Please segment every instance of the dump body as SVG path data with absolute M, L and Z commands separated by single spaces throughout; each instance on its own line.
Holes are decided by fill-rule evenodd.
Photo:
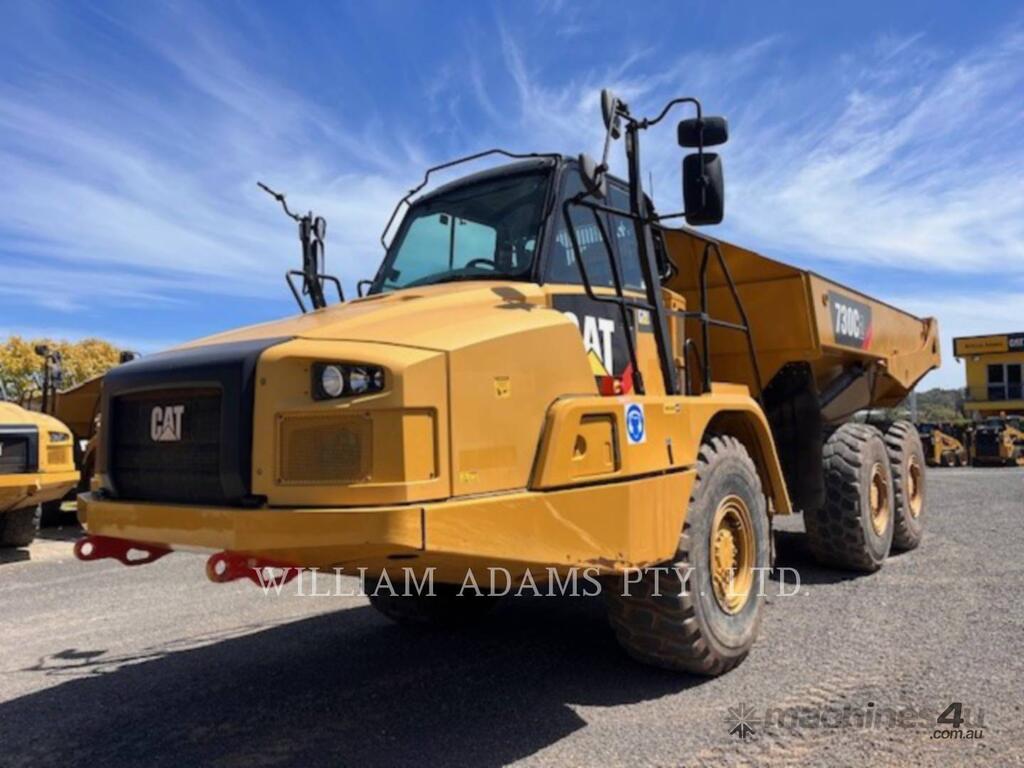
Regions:
M 725 241 L 718 241 L 746 311 L 763 386 L 767 386 L 786 365 L 805 362 L 810 368 L 818 393 L 836 395 L 822 407 L 825 420 L 835 422 L 867 407 L 890 407 L 899 403 L 925 374 L 940 364 L 937 321 L 933 318 L 919 318 L 809 271 L 776 261 Z M 669 256 L 678 271 L 665 286 L 683 295 L 690 310 L 700 308 L 700 265 L 707 238 L 686 229 L 665 231 L 664 238 Z M 712 328 L 710 334 L 712 380 L 746 384 L 755 394 L 758 388 L 744 335 L 728 329 Z M 707 278 L 709 315 L 738 324 L 742 320 L 725 278 L 714 259 L 710 259 Z M 697 320 L 688 320 L 686 334 L 700 346 L 701 336 Z
M 103 376 L 95 376 L 73 387 L 57 392 L 55 396 L 51 414 L 63 422 L 74 434 L 78 440 L 89 440 L 94 434 L 96 417 L 98 416 L 102 382 Z

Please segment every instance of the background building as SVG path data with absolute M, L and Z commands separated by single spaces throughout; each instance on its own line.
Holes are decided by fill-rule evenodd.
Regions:
M 954 356 L 965 361 L 967 390 L 964 411 L 977 417 L 1002 414 L 1024 414 L 1024 398 L 1022 370 L 1024 366 L 1024 332 L 1005 334 L 954 338 Z

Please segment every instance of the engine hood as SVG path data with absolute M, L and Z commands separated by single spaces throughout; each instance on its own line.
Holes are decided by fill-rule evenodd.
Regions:
M 306 314 L 246 327 L 208 337 L 185 344 L 184 348 L 198 346 L 281 337 L 390 343 L 441 351 L 451 351 L 506 334 L 510 325 L 520 327 L 532 324 L 526 316 L 546 315 L 541 324 L 550 324 L 549 310 L 545 309 L 546 295 L 540 286 L 530 283 L 503 281 L 474 282 L 468 283 L 452 283 L 404 290 L 357 299 Z
M 25 409 L 12 403 L 0 402 L 0 425 L 30 425 L 35 426 L 40 430 L 44 430 L 65 433 L 69 433 L 69 429 L 62 423 L 53 417 L 37 412 Z

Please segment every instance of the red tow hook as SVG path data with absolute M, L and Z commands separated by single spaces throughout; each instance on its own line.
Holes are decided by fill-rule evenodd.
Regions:
M 258 586 L 275 588 L 287 584 L 299 574 L 301 568 L 291 564 L 229 551 L 213 554 L 208 560 L 206 566 L 207 577 L 214 583 L 223 583 L 246 578 Z M 273 571 L 281 571 L 280 576 Z
M 82 561 L 89 561 L 110 558 L 116 559 L 126 566 L 136 566 L 150 563 L 170 553 L 172 549 L 148 543 L 96 535 L 86 535 L 75 542 L 73 550 L 76 558 Z M 141 556 L 132 557 L 131 553 L 140 553 Z

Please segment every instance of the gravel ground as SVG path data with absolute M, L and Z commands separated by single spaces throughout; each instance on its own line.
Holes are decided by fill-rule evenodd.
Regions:
M 779 536 L 780 565 L 795 568 L 803 581 L 797 596 L 771 597 L 759 641 L 747 662 L 722 678 L 710 680 L 664 673 L 633 664 L 618 651 L 596 599 L 518 599 L 505 602 L 488 621 L 459 634 L 404 630 L 379 617 L 360 597 L 266 597 L 246 582 L 217 586 L 206 582 L 200 556 L 179 554 L 131 571 L 115 562 L 77 563 L 70 554 L 71 529 L 49 531 L 26 553 L 4 553 L 0 564 L 0 765 L 194 765 L 237 766 L 499 765 L 518 761 L 530 765 L 1023 765 L 1024 592 L 1024 469 L 959 469 L 930 471 L 930 518 L 924 544 L 915 552 L 891 558 L 880 573 L 860 578 L 817 568 L 806 554 L 799 519 L 788 520 Z M 934 739 L 937 715 L 955 700 L 983 737 L 971 740 Z M 729 709 L 748 707 L 754 733 L 743 739 L 730 732 Z M 762 722 L 769 707 L 780 713 Z

